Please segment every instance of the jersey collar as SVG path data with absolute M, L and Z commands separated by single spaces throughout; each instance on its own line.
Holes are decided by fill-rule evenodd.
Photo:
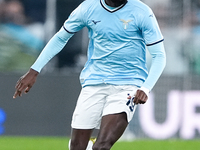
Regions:
M 100 0 L 100 2 L 103 8 L 112 13 L 120 9 L 124 6 L 125 6 L 128 1 L 125 3 L 117 7 L 113 7 L 109 6 L 105 3 L 105 0 Z

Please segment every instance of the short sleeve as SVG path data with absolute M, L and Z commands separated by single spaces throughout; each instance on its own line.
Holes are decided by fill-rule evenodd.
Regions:
M 143 19 L 141 22 L 141 29 L 143 36 L 146 45 L 149 46 L 156 44 L 162 41 L 163 41 L 163 36 L 161 32 L 155 16 L 151 9 L 149 7 L 149 10 L 144 14 Z
M 80 30 L 85 26 L 83 15 L 84 13 L 82 11 L 82 6 L 83 8 L 82 4 L 84 3 L 81 4 L 71 13 L 69 17 L 65 22 L 63 26 L 66 31 L 73 34 L 74 33 L 78 32 Z

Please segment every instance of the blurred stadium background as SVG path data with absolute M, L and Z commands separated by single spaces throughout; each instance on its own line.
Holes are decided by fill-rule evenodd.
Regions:
M 84 29 L 73 37 L 62 51 L 54 58 L 50 62 L 42 71 L 37 82 L 29 94 L 17 99 L 12 99 L 15 84 L 19 77 L 26 72 L 37 57 L 45 44 L 60 28 L 71 12 L 83 0 L 42 0 L 38 1 L 34 0 L 0 0 L 0 136 L 70 136 L 70 124 L 72 113 L 74 109 L 79 92 L 81 88 L 79 82 L 79 74 L 86 60 L 86 54 L 88 38 L 86 29 Z M 165 38 L 165 45 L 167 57 L 167 64 L 164 72 L 160 79 L 151 93 L 150 98 L 147 104 L 139 106 L 134 117 L 122 138 L 123 140 L 146 139 L 176 139 L 191 140 L 200 138 L 200 0 L 142 0 L 152 8 L 158 20 L 160 27 Z M 147 55 L 149 65 L 151 61 L 150 56 Z

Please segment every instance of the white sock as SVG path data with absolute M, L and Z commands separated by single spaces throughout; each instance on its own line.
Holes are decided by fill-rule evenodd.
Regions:
M 86 150 L 92 150 L 93 144 L 94 143 L 90 140 L 89 140 Z
M 70 138 L 68 145 L 69 150 L 70 150 L 71 139 Z

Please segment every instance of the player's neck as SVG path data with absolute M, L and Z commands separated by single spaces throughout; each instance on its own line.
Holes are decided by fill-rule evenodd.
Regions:
M 127 0 L 105 0 L 105 3 L 109 6 L 113 7 L 117 7 L 127 2 Z

